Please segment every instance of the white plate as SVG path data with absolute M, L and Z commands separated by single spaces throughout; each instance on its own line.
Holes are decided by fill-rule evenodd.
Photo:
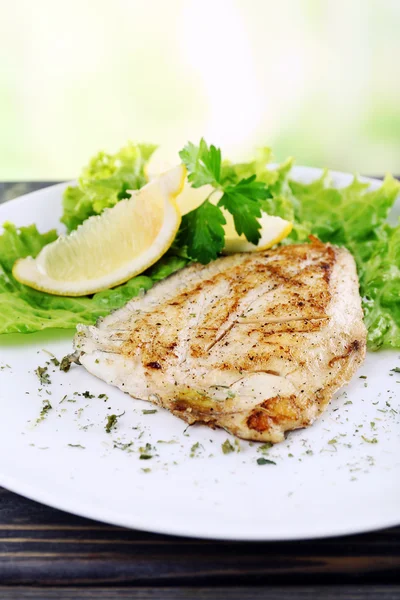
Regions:
M 0 440 L 0 484 L 9 489 L 46 504 L 80 515 L 119 525 L 156 532 L 221 539 L 276 540 L 318 537 L 366 531 L 400 524 L 400 375 L 389 371 L 400 364 L 400 351 L 369 354 L 365 363 L 347 388 L 336 396 L 324 416 L 310 428 L 291 433 L 285 442 L 270 449 L 267 457 L 277 464 L 257 465 L 258 445 L 241 442 L 241 453 L 222 454 L 221 445 L 229 436 L 224 431 L 213 431 L 203 426 L 195 426 L 184 432 L 186 424 L 161 409 L 155 414 L 142 414 L 150 405 L 132 399 L 88 374 L 83 368 L 75 367 L 67 374 L 50 370 L 51 384 L 39 392 L 40 384 L 33 370 L 50 358 L 42 349 L 51 350 L 59 359 L 71 350 L 72 331 L 21 336 L 2 336 L 0 342 L 0 394 L 2 429 Z M 8 219 L 20 225 L 36 222 L 42 231 L 57 226 L 61 211 L 61 195 L 65 185 L 58 185 L 22 197 L 0 207 L 0 223 Z M 147 443 L 157 446 L 157 457 L 140 461 L 138 448 Z M 299 180 L 311 180 L 319 174 L 319 170 L 297 167 L 292 174 Z M 105 431 L 106 415 L 124 413 L 112 434 Z M 44 398 L 49 398 L 53 408 L 42 422 L 36 424 Z M 335 182 L 341 186 L 351 180 L 349 175 L 335 174 Z M 115 442 L 134 443 L 126 451 L 114 447 Z M 97 396 L 90 399 L 72 394 L 86 391 Z M 200 450 L 191 458 L 191 447 L 199 441 Z M 59 402 L 65 395 L 76 402 Z M 174 444 L 159 443 L 158 440 L 175 440 Z M 106 402 L 97 395 L 104 393 L 110 398 Z M 369 443 L 374 437 L 379 443 Z M 84 449 L 68 445 L 83 445 Z

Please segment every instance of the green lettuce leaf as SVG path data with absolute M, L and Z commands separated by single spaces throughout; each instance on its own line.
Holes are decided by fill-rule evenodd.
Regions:
M 76 229 L 84 220 L 93 215 L 99 214 L 106 208 L 114 206 L 119 200 L 130 196 L 126 191 L 139 189 L 147 182 L 144 170 L 146 164 L 157 146 L 146 144 L 136 144 L 130 143 L 114 155 L 101 152 L 91 159 L 89 163 L 83 170 L 77 186 L 69 186 L 65 191 L 63 197 L 63 215 L 61 219 L 69 231 Z
M 173 254 L 167 254 L 157 261 L 146 273 L 154 282 L 163 280 L 170 275 L 179 270 L 185 266 L 190 262 L 189 258 Z
M 380 229 L 380 237 L 373 244 L 369 244 L 366 249 L 361 245 L 353 245 L 353 252 L 360 267 L 359 272 L 361 293 L 363 298 L 364 317 L 366 326 L 368 330 L 368 344 L 370 349 L 375 350 L 382 348 L 400 348 L 400 225 L 393 228 L 386 225 Z M 368 261 L 364 260 L 362 255 L 366 252 L 369 256 Z
M 298 202 L 295 208 L 295 215 L 297 220 L 303 223 L 310 223 L 314 234 L 318 236 L 322 241 L 345 245 L 350 242 L 364 242 L 376 239 L 379 234 L 379 229 L 385 222 L 389 212 L 399 192 L 400 186 L 398 181 L 388 175 L 379 189 L 372 191 L 368 191 L 368 183 L 362 183 L 355 177 L 351 184 L 344 188 L 336 189 L 329 186 L 326 172 L 322 177 L 313 183 L 307 185 L 294 182 L 290 182 L 291 189 Z

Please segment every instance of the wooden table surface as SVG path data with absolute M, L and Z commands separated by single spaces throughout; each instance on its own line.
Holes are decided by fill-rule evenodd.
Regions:
M 400 599 L 400 527 L 362 535 L 311 541 L 254 543 L 205 541 L 158 535 L 110 526 L 67 514 L 26 499 L 0 488 L 0 599 L 54 599 L 61 600 L 131 598 L 144 599 L 249 600 L 262 598 L 286 600 L 294 598 L 301 600 L 312 599 Z M 0 202 L 49 184 L 38 183 L 0 183 Z

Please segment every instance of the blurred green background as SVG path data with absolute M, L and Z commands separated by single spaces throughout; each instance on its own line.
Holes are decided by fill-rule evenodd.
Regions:
M 64 179 L 74 177 L 92 154 L 100 149 L 114 151 L 128 140 L 155 142 L 177 148 L 204 135 L 235 158 L 248 156 L 255 145 L 272 145 L 277 160 L 293 154 L 298 163 L 376 174 L 389 170 L 400 173 L 400 0 L 145 0 L 2 0 L 0 29 L 0 179 Z

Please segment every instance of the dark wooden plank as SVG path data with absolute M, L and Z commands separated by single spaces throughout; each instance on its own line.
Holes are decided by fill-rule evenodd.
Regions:
M 301 587 L 268 587 L 217 587 L 197 589 L 193 588 L 182 588 L 178 589 L 164 588 L 79 588 L 73 587 L 52 589 L 42 588 L 25 588 L 21 587 L 11 588 L 0 587 L 0 597 L 4 600 L 111 600 L 119 599 L 156 600 L 279 600 L 400 600 L 400 586 L 365 586 Z
M 310 581 L 318 583 L 355 582 L 400 582 L 400 531 L 395 529 L 357 536 L 310 541 L 269 543 L 219 542 L 165 536 L 112 527 L 57 511 L 1 489 L 0 494 L 0 583 L 9 585 L 42 583 L 42 585 L 81 584 L 167 585 L 172 586 L 230 585 L 266 583 L 306 583 Z

